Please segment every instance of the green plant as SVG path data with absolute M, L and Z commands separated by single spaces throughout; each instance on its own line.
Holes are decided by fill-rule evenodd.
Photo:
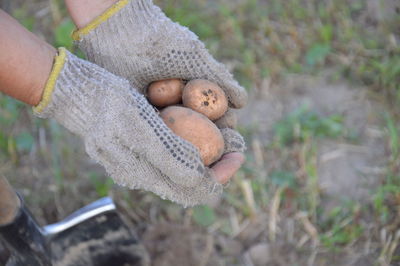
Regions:
M 4 133 L 0 131 L 0 150 L 2 153 L 6 153 L 7 151 L 8 142 L 8 138 Z
M 331 48 L 329 44 L 326 44 L 316 43 L 309 48 L 306 54 L 305 59 L 306 63 L 310 66 L 314 66 L 317 64 L 323 64 L 325 59 L 331 51 Z
M 96 191 L 98 196 L 103 197 L 107 196 L 108 195 L 110 190 L 114 184 L 113 180 L 111 178 L 107 178 L 101 177 L 97 174 L 95 173 L 89 173 L 89 178 Z
M 0 95 L 0 124 L 1 124 L 7 127 L 11 126 L 13 124 L 17 121 L 19 117 L 20 111 L 24 106 L 24 104 L 10 97 L 6 96 Z
M 34 139 L 32 135 L 28 132 L 23 132 L 15 137 L 16 147 L 18 151 L 22 152 L 26 152 L 30 151 L 34 143 Z
M 388 142 L 388 147 L 390 152 L 390 156 L 387 165 L 387 173 L 385 174 L 385 178 L 373 196 L 373 206 L 378 218 L 382 224 L 387 224 L 396 217 L 395 206 L 400 205 L 400 176 L 399 172 L 400 166 L 400 146 L 399 139 L 400 131 L 396 125 L 392 117 L 388 112 L 384 116 L 386 123 Z
M 306 143 L 303 147 L 302 151 L 304 160 L 304 168 L 307 175 L 307 178 L 305 182 L 305 188 L 307 200 L 307 205 L 306 207 L 310 216 L 313 218 L 313 221 L 316 221 L 317 209 L 320 203 L 320 196 L 319 181 L 318 183 L 319 178 L 317 170 L 317 146 L 313 143 Z
M 200 3 L 193 4 L 192 1 L 185 0 L 178 3 L 174 1 L 166 1 L 164 8 L 164 10 L 168 17 L 184 26 L 188 27 L 198 35 L 201 39 L 206 40 L 210 38 L 216 37 L 216 33 L 212 21 L 207 19 L 208 14 L 204 11 L 204 6 L 196 6 Z M 197 8 L 202 8 L 204 12 L 196 12 Z
M 56 47 L 64 47 L 68 49 L 68 50 L 72 50 L 73 48 L 73 41 L 71 37 L 71 35 L 75 27 L 74 23 L 69 18 L 65 18 L 67 19 L 64 19 L 55 27 L 54 32 L 54 43 Z
M 326 117 L 322 117 L 316 113 L 310 110 L 305 105 L 297 110 L 291 113 L 285 118 L 277 122 L 274 126 L 275 139 L 279 145 L 287 145 L 296 142 L 303 142 L 309 138 L 321 138 L 325 137 L 336 138 L 345 134 L 345 130 L 343 124 L 343 117 L 340 115 L 333 115 Z
M 320 238 L 323 245 L 334 250 L 340 250 L 340 246 L 347 244 L 351 242 L 360 237 L 363 232 L 363 227 L 357 224 L 352 223 L 347 220 L 343 220 L 341 224 L 336 224 L 331 228 L 329 232 L 322 234 Z M 349 224 L 346 223 L 349 222 Z
M 360 212 L 360 206 L 351 202 L 346 203 L 339 206 L 332 208 L 329 213 L 323 212 L 323 220 L 320 221 L 320 224 L 322 232 L 320 235 L 321 242 L 324 246 L 336 251 L 340 250 L 340 246 L 348 244 L 354 241 L 362 235 L 364 228 L 357 222 L 356 218 Z
M 32 31 L 35 24 L 35 20 L 34 16 L 30 15 L 25 5 L 22 6 L 22 7 L 15 9 L 12 13 L 13 17 L 17 19 L 24 27 L 30 31 Z
M 378 219 L 383 224 L 387 224 L 393 217 L 394 212 L 393 211 L 394 206 L 391 204 L 399 204 L 398 199 L 400 195 L 400 176 L 393 176 L 389 175 L 385 177 L 389 182 L 380 186 L 379 186 L 377 190 L 373 196 L 373 206 Z M 391 183 L 390 180 L 397 180 L 397 183 Z
M 215 222 L 217 218 L 214 211 L 211 207 L 205 205 L 203 206 L 198 206 L 193 208 L 193 218 L 196 223 L 202 226 L 206 226 L 205 227 L 209 226 Z
M 278 186 L 293 188 L 296 186 L 296 181 L 295 176 L 292 172 L 280 170 L 281 171 L 273 171 L 269 176 L 270 179 L 272 183 Z

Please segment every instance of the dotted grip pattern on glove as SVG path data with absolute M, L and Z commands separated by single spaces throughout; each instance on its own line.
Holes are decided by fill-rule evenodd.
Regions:
M 82 137 L 85 144 L 86 150 L 90 157 L 105 167 L 107 171 L 116 183 L 134 189 L 142 189 L 153 192 L 162 197 L 186 206 L 191 206 L 210 202 L 218 198 L 222 191 L 222 186 L 216 182 L 212 175 L 212 171 L 203 165 L 197 150 L 193 145 L 177 136 L 165 125 L 153 108 L 142 95 L 130 86 L 128 81 L 112 74 L 96 65 L 78 58 L 61 48 L 54 64 L 61 65 L 61 70 L 56 76 L 54 87 L 46 86 L 46 91 L 51 90 L 50 97 L 47 102 L 39 104 L 42 110 L 34 109 L 36 115 L 43 118 L 53 118 L 68 129 Z M 54 79 L 54 67 L 51 77 Z M 60 62 L 60 58 L 64 58 L 64 62 Z
M 238 108 L 243 107 L 247 100 L 247 93 L 236 81 L 224 65 L 216 61 L 209 53 L 197 36 L 187 28 L 172 21 L 150 0 L 122 0 L 112 7 L 86 27 L 75 32 L 74 36 L 80 49 L 85 52 L 88 59 L 105 68 L 115 74 L 126 78 L 143 94 L 149 82 L 170 78 L 180 78 L 188 80 L 197 79 L 206 79 L 218 84 L 224 91 L 231 107 Z

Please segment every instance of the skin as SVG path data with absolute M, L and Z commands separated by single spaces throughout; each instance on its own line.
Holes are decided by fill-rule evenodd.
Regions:
M 212 167 L 212 169 L 214 172 L 216 180 L 220 183 L 223 184 L 227 183 L 234 175 L 239 169 L 244 162 L 245 158 L 243 154 L 238 152 L 231 152 L 233 153 L 228 153 L 222 156 L 222 157 L 219 162 Z
M 14 19 L 0 9 L 0 79 L 0 91 L 29 105 L 36 106 L 40 102 L 46 82 L 51 71 L 54 57 L 56 53 L 56 49 L 27 30 Z M 71 16 L 78 28 L 82 27 L 104 12 L 108 8 L 117 1 L 79 0 L 65 0 Z M 234 152 L 223 156 L 212 168 L 216 180 L 221 183 L 226 183 L 240 167 L 244 160 L 244 155 L 240 153 Z
M 77 28 L 81 28 L 85 26 L 89 23 L 95 18 L 100 15 L 119 0 L 65 0 L 66 7 L 71 17 Z
M 31 105 L 37 105 L 40 101 L 44 87 L 52 67 L 54 57 L 56 53 L 56 49 L 50 45 L 43 41 L 23 27 L 14 19 L 2 10 L 0 10 L 0 73 L 0 91 L 14 98 Z
M 5 225 L 13 221 L 18 212 L 18 211 L 20 207 L 20 201 L 18 197 L 7 181 L 4 177 L 0 176 L 0 226 Z

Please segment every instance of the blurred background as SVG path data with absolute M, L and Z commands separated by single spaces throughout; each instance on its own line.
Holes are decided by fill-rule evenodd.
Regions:
M 6 176 L 23 197 L 42 225 L 58 221 L 77 209 L 105 195 L 112 196 L 130 225 L 141 236 L 153 259 L 153 265 L 361 265 L 400 265 L 400 0 L 222 0 L 210 1 L 166 0 L 157 2 L 170 18 L 188 27 L 197 34 L 216 58 L 226 64 L 250 94 L 249 105 L 238 112 L 239 130 L 247 141 L 246 163 L 227 187 L 221 201 L 214 206 L 202 206 L 186 209 L 146 192 L 130 191 L 114 185 L 103 169 L 88 158 L 79 139 L 53 121 L 35 119 L 29 107 L 0 94 L 0 174 Z M 28 29 L 55 46 L 64 46 L 83 58 L 82 53 L 75 48 L 70 36 L 74 27 L 62 0 L 0 0 L 1 7 L 17 19 Z M 0 266 L 8 254 L 0 245 Z

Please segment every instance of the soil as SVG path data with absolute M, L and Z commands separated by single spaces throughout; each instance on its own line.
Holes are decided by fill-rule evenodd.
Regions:
M 255 129 L 254 134 L 265 143 L 271 142 L 273 137 L 273 125 L 293 111 L 303 106 L 308 106 L 308 108 L 324 117 L 337 114 L 342 115 L 344 119 L 344 126 L 357 136 L 357 140 L 353 142 L 349 141 L 324 139 L 318 142 L 318 167 L 319 185 L 332 202 L 325 202 L 329 205 L 345 200 L 353 200 L 362 202 L 368 200 L 371 190 L 377 185 L 385 163 L 385 143 L 383 137 L 385 133 L 381 130 L 382 122 L 383 106 L 378 100 L 374 100 L 369 97 L 365 88 L 352 86 L 344 82 L 330 82 L 322 78 L 316 79 L 311 77 L 294 75 L 287 77 L 286 82 L 278 87 L 270 87 L 267 79 L 257 93 L 250 96 L 250 103 L 240 114 L 239 124 Z

